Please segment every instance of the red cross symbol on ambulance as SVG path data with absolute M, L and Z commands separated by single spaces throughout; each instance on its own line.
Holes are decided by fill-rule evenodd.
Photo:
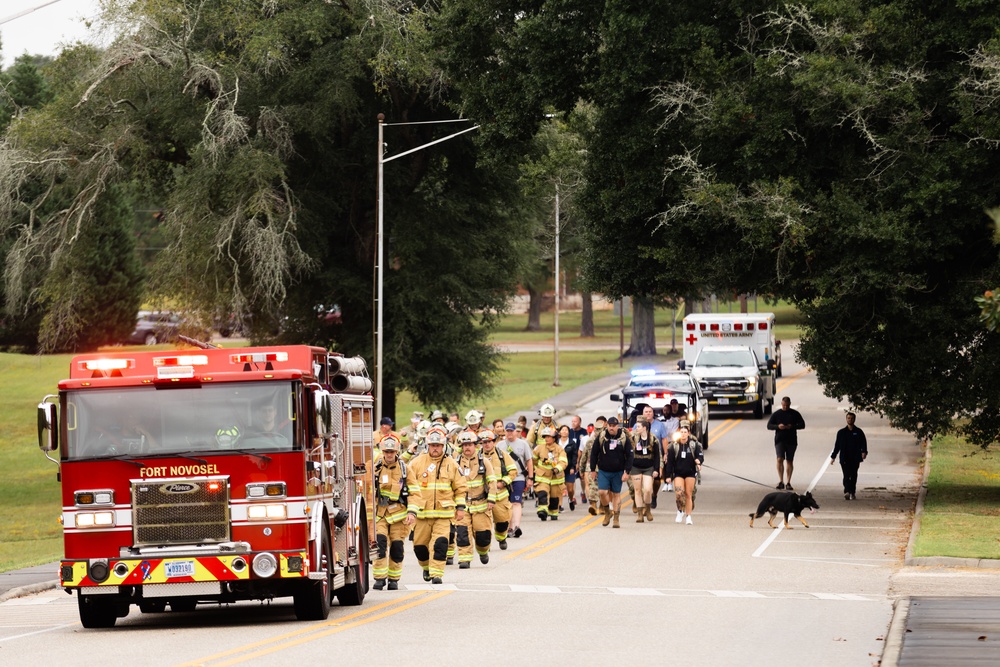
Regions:
M 685 338 L 685 340 L 688 344 L 693 345 L 695 344 L 698 339 L 697 338 L 692 332 L 688 337 Z

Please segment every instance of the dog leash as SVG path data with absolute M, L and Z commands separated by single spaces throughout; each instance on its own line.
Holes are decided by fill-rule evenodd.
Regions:
M 735 478 L 743 480 L 757 485 L 763 486 L 767 488 L 771 488 L 770 485 L 766 484 L 753 480 L 719 469 L 709 465 L 705 463 L 702 463 L 702 466 L 712 469 Z

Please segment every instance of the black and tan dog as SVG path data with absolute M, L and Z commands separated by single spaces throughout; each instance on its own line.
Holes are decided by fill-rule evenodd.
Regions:
M 801 516 L 801 512 L 806 508 L 812 512 L 820 508 L 811 493 L 800 494 L 784 491 L 775 491 L 766 495 L 759 504 L 755 513 L 750 514 L 750 527 L 753 527 L 754 519 L 762 517 L 766 513 L 770 513 L 768 524 L 773 528 L 777 527 L 772 523 L 778 513 L 782 513 L 784 518 L 784 528 L 791 529 L 788 523 L 788 515 L 794 515 L 806 528 L 810 527 Z

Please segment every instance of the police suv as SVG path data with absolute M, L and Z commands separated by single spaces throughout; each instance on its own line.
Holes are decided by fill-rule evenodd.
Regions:
M 619 393 L 611 394 L 610 399 L 616 402 L 620 401 L 619 416 L 629 427 L 633 426 L 637 416 L 641 415 L 643 407 L 647 405 L 653 408 L 655 418 L 662 419 L 664 408 L 668 409 L 672 399 L 676 399 L 691 425 L 691 433 L 704 447 L 708 447 L 709 431 L 709 413 L 708 402 L 704 396 L 700 387 L 689 372 L 681 370 L 664 371 L 646 368 L 632 369 L 630 381 Z

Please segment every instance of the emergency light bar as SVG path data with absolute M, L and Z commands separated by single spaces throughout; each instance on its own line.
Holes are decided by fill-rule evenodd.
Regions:
M 104 359 L 95 359 L 80 361 L 79 366 L 80 370 L 89 371 L 101 371 L 130 369 L 135 367 L 135 359 L 106 358 Z
M 687 331 L 693 331 L 697 330 L 704 331 L 720 331 L 720 324 L 714 323 L 709 324 L 688 322 L 685 326 Z M 768 326 L 767 322 L 761 322 L 757 323 L 749 322 L 745 324 L 746 331 L 751 331 L 758 330 L 762 331 L 767 330 Z M 728 331 L 731 326 L 733 330 L 740 331 L 744 329 L 744 323 L 734 323 L 731 325 L 726 323 L 721 325 L 721 330 Z
M 193 366 L 162 366 L 157 369 L 157 379 L 167 379 L 171 380 L 184 379 L 189 379 L 195 377 Z
M 236 354 L 230 355 L 230 363 L 235 364 L 274 362 L 288 362 L 288 352 L 269 352 L 267 353 L 256 353 Z
M 202 365 L 208 365 L 208 355 L 180 355 L 182 356 L 164 357 L 157 357 L 153 359 L 153 365 L 157 367 L 176 367 Z
M 668 399 L 673 396 L 669 393 L 662 393 L 658 394 L 654 392 L 651 392 L 646 395 L 647 398 L 661 398 Z
M 651 376 L 655 375 L 657 371 L 654 369 L 634 369 L 630 372 L 632 377 L 642 377 Z

